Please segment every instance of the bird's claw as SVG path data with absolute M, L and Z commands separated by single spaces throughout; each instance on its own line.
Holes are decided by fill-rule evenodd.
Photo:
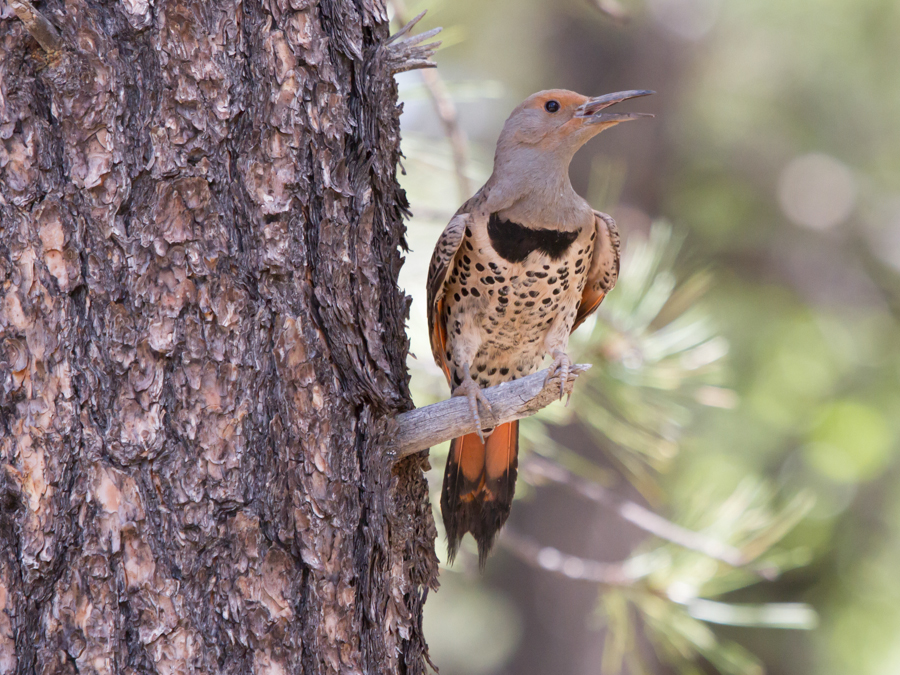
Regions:
M 565 395 L 565 387 L 569 379 L 572 367 L 572 361 L 566 353 L 561 351 L 557 351 L 552 354 L 554 360 L 548 370 L 548 373 L 545 379 L 545 386 L 558 372 L 560 379 L 560 393 L 559 400 L 562 400 Z
M 452 396 L 463 396 L 467 397 L 470 409 L 476 428 L 476 433 L 483 444 L 485 441 L 482 428 L 481 418 L 478 409 L 478 403 L 480 402 L 488 413 L 492 412 L 491 406 L 487 398 L 474 380 L 468 377 L 453 391 Z

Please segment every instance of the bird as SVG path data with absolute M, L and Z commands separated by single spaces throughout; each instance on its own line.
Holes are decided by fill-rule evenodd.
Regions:
M 481 569 L 510 512 L 518 469 L 518 420 L 482 430 L 479 406 L 491 410 L 483 389 L 537 372 L 548 355 L 552 360 L 547 377 L 560 376 L 560 399 L 573 364 L 567 352 L 569 336 L 598 306 L 615 285 L 619 270 L 619 235 L 613 218 L 593 209 L 572 187 L 567 170 L 574 155 L 588 140 L 612 126 L 652 114 L 607 112 L 611 105 L 655 93 L 649 90 L 628 90 L 591 98 L 572 91 L 557 89 L 536 92 L 515 108 L 505 122 L 497 142 L 492 174 L 480 190 L 460 207 L 441 234 L 433 252 L 426 281 L 428 326 L 433 355 L 451 387 L 451 396 L 466 396 L 477 431 L 452 440 L 445 471 L 440 504 L 447 537 L 448 559 L 451 564 L 467 531 L 476 539 Z

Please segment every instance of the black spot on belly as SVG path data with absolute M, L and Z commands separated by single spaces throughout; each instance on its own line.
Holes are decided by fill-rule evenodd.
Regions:
M 553 260 L 560 259 L 578 237 L 579 232 L 567 232 L 549 229 L 534 229 L 525 227 L 512 221 L 502 220 L 495 214 L 491 214 L 488 225 L 488 232 L 491 244 L 494 249 L 501 257 L 510 262 L 515 263 L 524 261 L 529 254 L 536 250 L 546 253 Z

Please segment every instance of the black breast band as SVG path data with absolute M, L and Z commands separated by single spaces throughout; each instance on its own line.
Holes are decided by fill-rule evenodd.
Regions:
M 556 260 L 562 257 L 578 236 L 579 232 L 560 231 L 552 229 L 532 229 L 508 220 L 501 220 L 495 212 L 489 218 L 488 233 L 492 247 L 503 258 L 512 263 L 522 262 L 531 252 L 538 250 L 547 254 L 551 259 Z

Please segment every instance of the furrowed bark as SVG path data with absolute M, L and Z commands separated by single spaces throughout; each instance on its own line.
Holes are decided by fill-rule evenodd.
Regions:
M 385 462 L 388 419 L 411 407 L 405 366 L 407 298 L 397 287 L 406 200 L 395 179 L 399 129 L 385 9 L 378 0 L 160 1 L 99 2 L 41 2 L 40 12 L 59 29 L 61 48 L 49 56 L 10 8 L 0 3 L 0 673 L 422 673 L 427 665 L 420 613 L 428 589 L 436 586 L 435 532 L 422 471 L 428 459 L 415 455 L 393 466 Z

